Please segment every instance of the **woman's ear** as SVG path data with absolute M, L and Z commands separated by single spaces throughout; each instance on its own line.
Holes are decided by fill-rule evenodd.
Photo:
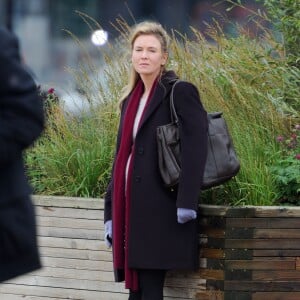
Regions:
M 166 64 L 168 57 L 168 53 L 166 52 L 164 53 L 163 53 L 162 57 L 162 61 L 161 66 L 164 66 Z

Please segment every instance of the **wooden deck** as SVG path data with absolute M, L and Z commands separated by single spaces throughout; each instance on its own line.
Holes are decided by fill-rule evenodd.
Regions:
M 122 300 L 129 299 L 123 283 L 115 283 L 113 279 L 111 255 L 111 250 L 107 249 L 103 241 L 103 199 L 72 198 L 60 197 L 34 197 L 38 226 L 38 238 L 43 267 L 42 269 L 0 284 L 0 300 L 34 300 L 73 299 L 96 300 Z M 205 295 L 205 285 L 198 272 L 177 273 L 169 273 L 166 281 L 165 296 L 166 300 L 209 299 Z

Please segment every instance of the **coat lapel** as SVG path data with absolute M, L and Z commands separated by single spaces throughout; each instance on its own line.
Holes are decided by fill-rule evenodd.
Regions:
M 172 71 L 168 71 L 162 78 L 162 80 L 157 83 L 157 86 L 153 94 L 151 99 L 149 99 L 149 104 L 146 110 L 140 125 L 139 130 L 140 130 L 147 121 L 149 118 L 158 107 L 163 100 L 168 96 L 172 86 L 177 77 L 176 76 Z

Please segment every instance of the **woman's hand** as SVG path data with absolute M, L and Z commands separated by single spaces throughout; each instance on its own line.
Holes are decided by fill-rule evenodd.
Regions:
M 105 227 L 104 240 L 106 244 L 107 248 L 111 248 L 112 244 L 112 220 L 109 220 L 105 222 Z
M 197 218 L 197 212 L 195 210 L 184 208 L 177 208 L 177 219 L 178 223 L 183 224 L 187 222 Z

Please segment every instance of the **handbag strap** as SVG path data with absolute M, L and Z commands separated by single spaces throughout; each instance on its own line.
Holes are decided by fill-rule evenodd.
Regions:
M 174 102 L 174 89 L 176 85 L 177 84 L 181 81 L 180 80 L 176 80 L 172 87 L 171 93 L 170 96 L 170 105 L 171 119 L 172 123 L 178 124 L 178 118 L 175 107 Z

